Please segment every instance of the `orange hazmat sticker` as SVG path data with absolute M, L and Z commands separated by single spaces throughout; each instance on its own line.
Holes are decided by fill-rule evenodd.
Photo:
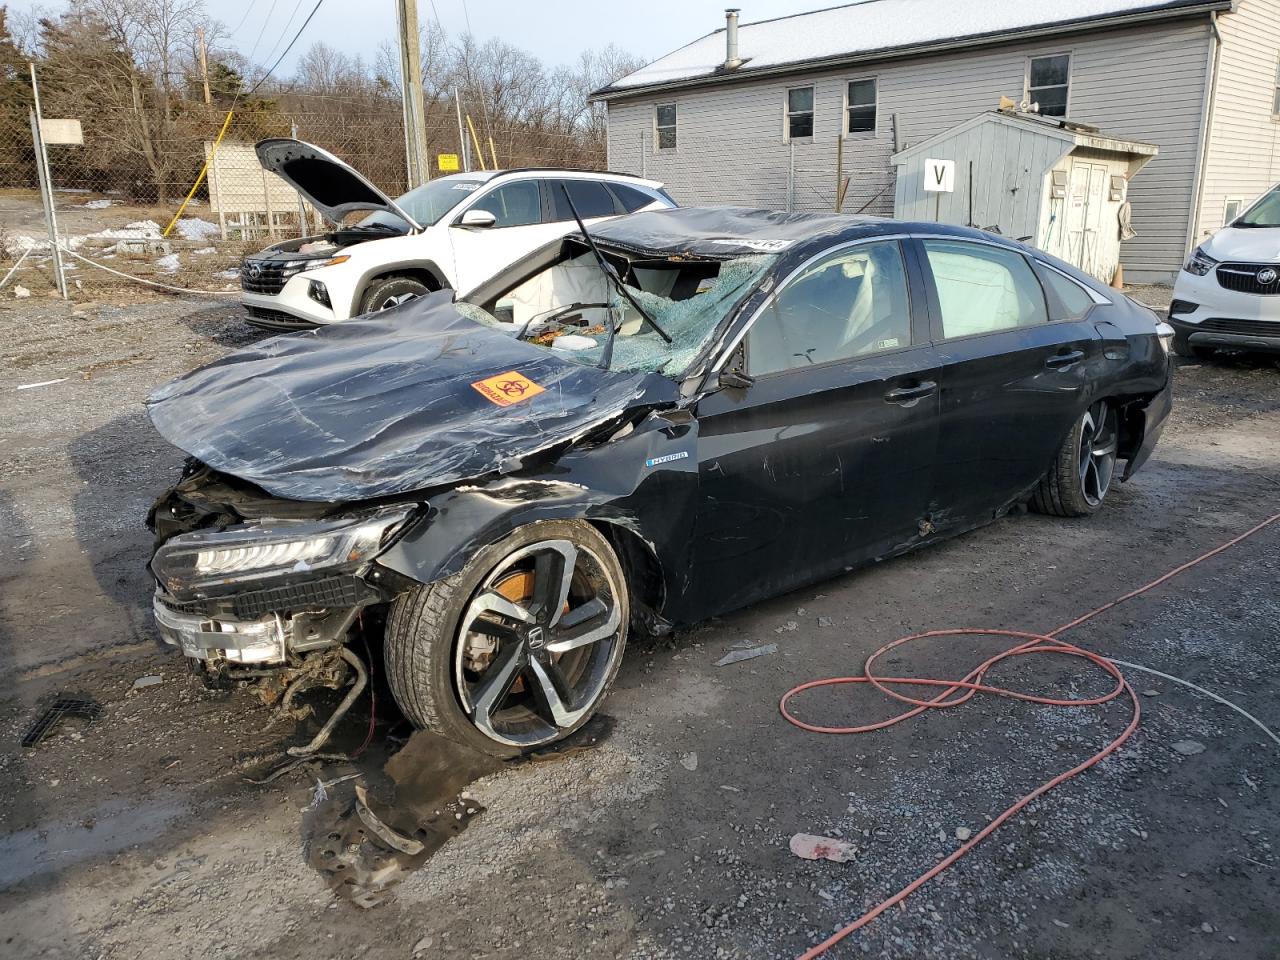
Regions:
M 544 392 L 543 388 L 516 371 L 511 371 L 471 383 L 472 387 L 491 402 L 499 406 L 506 407 L 527 399 Z

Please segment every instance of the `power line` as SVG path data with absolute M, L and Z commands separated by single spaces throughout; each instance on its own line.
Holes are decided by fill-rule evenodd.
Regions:
M 292 48 L 321 7 L 325 0 L 317 0 L 316 4 L 303 22 L 301 26 L 279 57 L 246 94 L 251 97 L 272 74 Z
M 246 59 L 251 62 L 256 51 L 265 33 L 265 31 L 273 15 L 277 0 L 272 0 L 271 4 L 266 15 L 255 40 Z
M 264 56 L 264 60 L 270 59 L 275 53 L 287 33 L 288 25 L 296 21 L 298 11 L 302 4 L 303 0 L 296 0 L 295 5 L 286 21 L 286 25 L 270 50 Z

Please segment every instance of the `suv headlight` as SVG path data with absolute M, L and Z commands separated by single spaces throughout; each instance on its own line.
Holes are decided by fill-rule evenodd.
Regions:
M 1205 276 L 1220 262 L 1206 254 L 1201 247 L 1197 247 L 1183 268 L 1188 272 L 1197 276 Z
M 320 260 L 312 260 L 294 261 L 286 266 L 293 267 L 302 272 L 336 265 L 347 262 L 351 257 L 348 255 L 342 255 Z
M 170 593 L 176 594 L 297 573 L 355 567 L 378 556 L 403 531 L 415 505 L 389 507 L 355 516 L 321 521 L 267 521 L 242 525 L 215 532 L 196 532 L 173 537 L 157 551 L 151 563 L 152 572 Z

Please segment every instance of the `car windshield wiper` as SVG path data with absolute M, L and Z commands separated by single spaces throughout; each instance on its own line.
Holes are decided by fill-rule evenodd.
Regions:
M 659 335 L 668 345 L 672 342 L 671 338 L 640 305 L 613 268 L 605 259 L 589 234 L 563 181 L 560 186 L 579 230 L 583 238 L 591 250 L 598 265 L 619 293 Z M 610 311 L 606 341 L 602 352 L 600 366 L 607 371 L 611 362 L 613 346 L 618 326 Z

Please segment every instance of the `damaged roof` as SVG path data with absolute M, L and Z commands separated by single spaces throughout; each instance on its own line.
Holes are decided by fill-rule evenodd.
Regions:
M 591 235 L 600 244 L 623 251 L 662 257 L 684 255 L 721 259 L 764 253 L 778 253 L 796 243 L 848 232 L 861 225 L 882 224 L 884 219 L 878 217 L 814 213 L 791 213 L 751 208 L 725 207 L 682 207 L 638 213 L 603 222 L 590 228 Z
M 1038 0 L 866 0 L 856 3 L 739 26 L 739 55 L 744 65 L 730 71 L 724 69 L 726 47 L 723 27 L 700 38 L 593 93 L 605 100 L 650 88 L 725 80 L 877 58 L 1007 41 L 1019 35 L 1045 35 L 1233 8 L 1230 0 Z

